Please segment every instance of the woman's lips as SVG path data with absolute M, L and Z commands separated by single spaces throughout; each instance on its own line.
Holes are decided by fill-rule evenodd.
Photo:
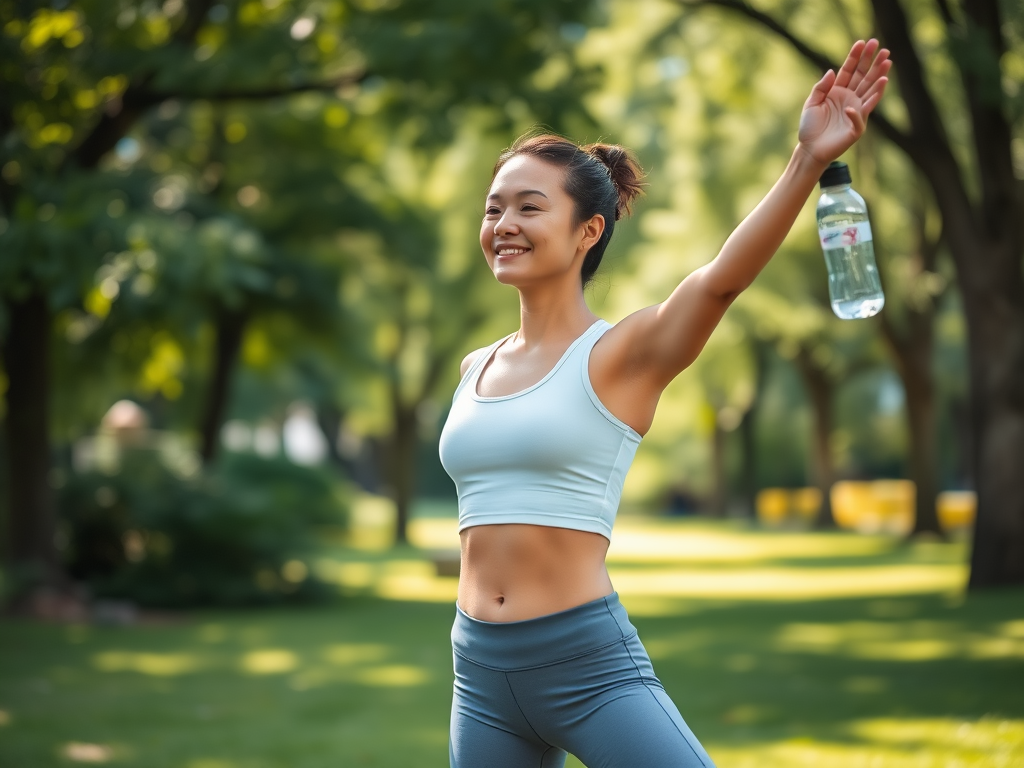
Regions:
M 504 260 L 513 258 L 517 256 L 520 256 L 530 251 L 531 249 L 524 247 L 520 247 L 503 247 L 497 250 L 496 251 L 496 258 Z

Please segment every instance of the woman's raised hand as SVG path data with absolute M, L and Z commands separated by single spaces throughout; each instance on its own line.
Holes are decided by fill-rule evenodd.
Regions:
M 829 163 L 848 149 L 863 134 L 868 116 L 881 99 L 888 81 L 886 75 L 891 65 L 888 49 L 879 49 L 879 41 L 872 39 L 866 42 L 858 41 L 853 45 L 847 58 L 837 74 L 830 69 L 814 87 L 804 105 L 801 116 L 798 137 L 801 146 L 813 157 L 823 163 Z

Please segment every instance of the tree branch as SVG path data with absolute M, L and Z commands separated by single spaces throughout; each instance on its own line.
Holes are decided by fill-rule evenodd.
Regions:
M 716 6 L 736 12 L 759 24 L 785 40 L 803 57 L 823 73 L 829 69 L 838 72 L 840 66 L 823 53 L 817 50 L 799 38 L 780 23 L 767 14 L 754 8 L 742 0 L 677 0 L 679 5 L 693 9 L 709 6 Z M 869 125 L 873 125 L 887 138 L 909 155 L 914 156 L 916 145 L 913 137 L 905 133 L 876 111 L 869 119 Z
M 1011 126 L 1005 115 L 1004 108 L 1006 99 L 999 62 L 1007 47 L 1003 36 L 999 5 L 995 0 L 966 0 L 964 10 L 967 18 L 965 39 L 960 42 L 962 46 L 971 46 L 974 50 L 961 53 L 963 60 L 959 62 L 970 112 L 982 194 L 981 214 L 989 232 L 996 233 L 1009 226 L 1019 250 L 1024 233 L 1018 214 L 1017 190 L 1019 186 L 1013 171 Z
M 936 0 L 936 4 L 944 21 L 948 27 L 953 25 L 955 23 L 948 0 Z
M 877 25 L 898 66 L 894 68 L 913 128 L 915 143 L 914 152 L 907 153 L 930 181 L 951 238 L 963 242 L 975 237 L 979 220 L 964 183 L 962 170 L 953 153 L 937 107 L 925 82 L 924 67 L 914 48 L 906 15 L 897 0 L 871 0 Z M 964 264 L 959 264 L 961 279 L 969 280 L 970 273 Z
M 144 86 L 129 86 L 119 100 L 111 103 L 92 130 L 74 152 L 74 157 L 80 168 L 93 168 L 117 143 L 146 110 L 169 99 L 222 101 L 245 100 L 267 100 L 310 91 L 332 91 L 350 85 L 357 84 L 367 77 L 367 72 L 360 71 L 323 82 L 298 84 L 247 90 L 229 90 L 209 93 L 178 91 L 157 91 Z
M 196 92 L 143 90 L 130 97 L 133 105 L 149 107 L 169 99 L 177 99 L 185 101 L 203 100 L 219 102 L 241 100 L 268 100 L 311 91 L 333 91 L 352 85 L 358 84 L 367 78 L 368 74 L 364 69 L 356 72 L 325 81 L 252 89 L 227 90 L 208 93 Z

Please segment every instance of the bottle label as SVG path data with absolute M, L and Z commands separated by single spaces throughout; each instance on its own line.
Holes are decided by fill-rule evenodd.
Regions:
M 865 220 L 844 225 L 828 227 L 819 229 L 819 235 L 822 248 L 826 250 L 843 247 L 855 246 L 865 242 L 870 242 L 873 238 L 869 220 Z

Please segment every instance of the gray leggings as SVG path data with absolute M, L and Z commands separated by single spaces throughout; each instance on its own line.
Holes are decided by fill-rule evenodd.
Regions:
M 450 731 L 450 765 L 454 768 L 561 768 L 569 751 L 590 768 L 714 768 L 710 758 L 688 727 L 654 673 L 649 658 L 615 593 L 559 613 L 524 621 L 504 623 L 484 622 L 468 616 L 458 606 L 452 633 L 455 679 Z

